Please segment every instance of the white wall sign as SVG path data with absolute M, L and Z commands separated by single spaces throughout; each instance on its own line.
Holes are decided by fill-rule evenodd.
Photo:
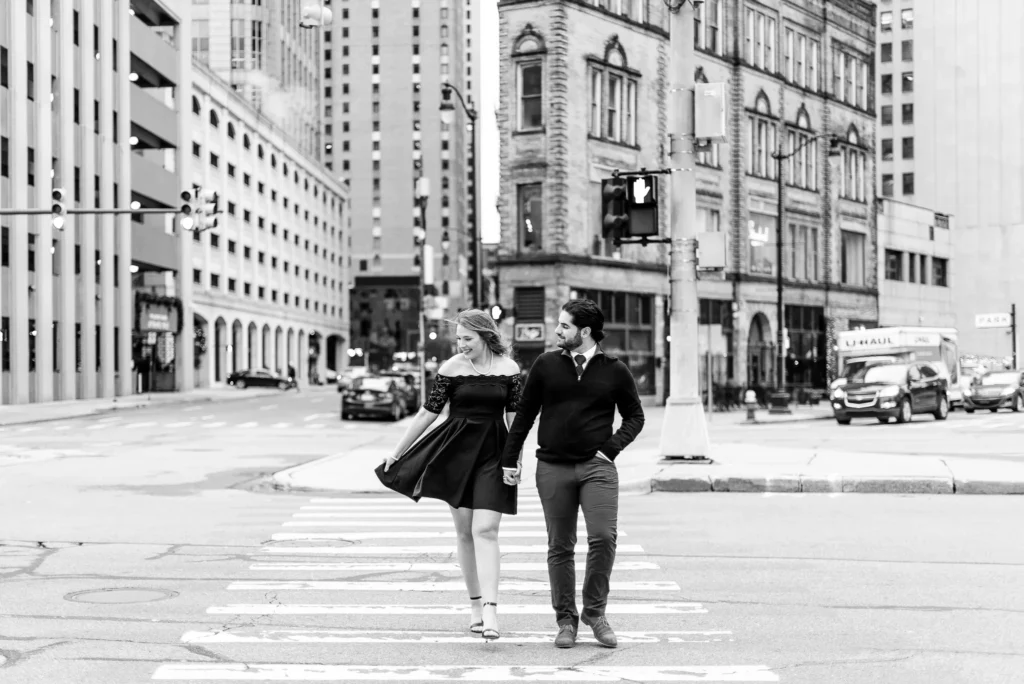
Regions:
M 988 314 L 980 314 L 976 315 L 975 323 L 977 328 L 1009 328 L 1011 325 L 1011 315 L 1008 313 L 990 313 Z

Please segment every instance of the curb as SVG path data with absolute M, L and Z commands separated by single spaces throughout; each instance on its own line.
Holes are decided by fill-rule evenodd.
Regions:
M 709 492 L 760 493 L 883 494 L 968 495 L 1024 495 L 1024 481 L 1006 481 L 986 480 L 970 481 L 947 477 L 917 476 L 873 476 L 867 475 L 847 476 L 841 475 L 821 476 L 782 474 L 777 476 L 703 475 L 672 475 L 660 473 L 652 477 L 651 488 L 652 492 L 698 493 Z

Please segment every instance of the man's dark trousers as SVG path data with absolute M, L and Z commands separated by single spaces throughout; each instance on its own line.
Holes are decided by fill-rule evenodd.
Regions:
M 559 625 L 570 624 L 577 629 L 580 618 L 576 605 L 575 547 L 577 542 L 578 511 L 582 508 L 588 536 L 587 564 L 583 585 L 583 618 L 590 622 L 605 614 L 611 575 L 615 557 L 617 535 L 618 475 L 616 466 L 606 459 L 597 456 L 581 463 L 553 463 L 540 461 L 537 468 L 536 481 L 544 512 L 549 542 L 548 566 L 553 608 Z

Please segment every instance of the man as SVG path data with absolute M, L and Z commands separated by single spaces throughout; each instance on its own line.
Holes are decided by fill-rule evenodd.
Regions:
M 503 455 L 502 464 L 506 483 L 514 483 L 518 477 L 517 462 L 525 439 L 540 411 L 536 480 L 545 516 L 549 541 L 548 564 L 552 601 L 559 629 L 554 644 L 561 649 L 574 647 L 579 621 L 591 627 L 598 642 L 609 648 L 617 647 L 617 639 L 605 616 L 610 577 L 615 557 L 617 532 L 618 476 L 613 460 L 636 438 L 644 425 L 644 416 L 633 377 L 625 363 L 604 353 L 598 344 L 603 338 L 604 314 L 592 300 L 576 299 L 563 305 L 556 332 L 561 350 L 542 354 L 533 365 L 527 379 Z M 575 592 L 576 577 L 574 560 L 578 514 L 582 506 L 588 534 L 587 566 L 583 584 L 583 614 L 577 613 Z M 624 418 L 619 430 L 613 434 L 615 408 Z

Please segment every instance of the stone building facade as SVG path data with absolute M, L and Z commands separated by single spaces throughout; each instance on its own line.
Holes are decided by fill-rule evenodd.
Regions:
M 699 152 L 697 214 L 701 231 L 728 231 L 731 259 L 724 273 L 699 282 L 701 377 L 705 383 L 709 361 L 714 385 L 769 387 L 774 384 L 778 320 L 776 302 L 778 201 L 775 151 L 800 151 L 783 162 L 784 194 L 783 268 L 788 387 L 824 387 L 835 331 L 878 323 L 874 168 L 873 5 L 862 0 L 813 0 L 799 5 L 777 0 L 709 0 L 696 9 L 697 81 L 728 83 L 730 140 Z M 667 364 L 667 252 L 660 246 L 616 248 L 601 239 L 600 180 L 616 169 L 660 168 L 666 165 L 670 16 L 663 2 L 652 0 L 503 0 L 499 4 L 501 65 L 499 124 L 501 151 L 499 298 L 516 316 L 508 322 L 525 364 L 549 343 L 559 305 L 574 293 L 593 295 L 611 318 L 609 346 L 629 363 L 644 393 L 658 401 L 665 396 Z M 667 202 L 662 202 L 662 233 L 668 235 Z

